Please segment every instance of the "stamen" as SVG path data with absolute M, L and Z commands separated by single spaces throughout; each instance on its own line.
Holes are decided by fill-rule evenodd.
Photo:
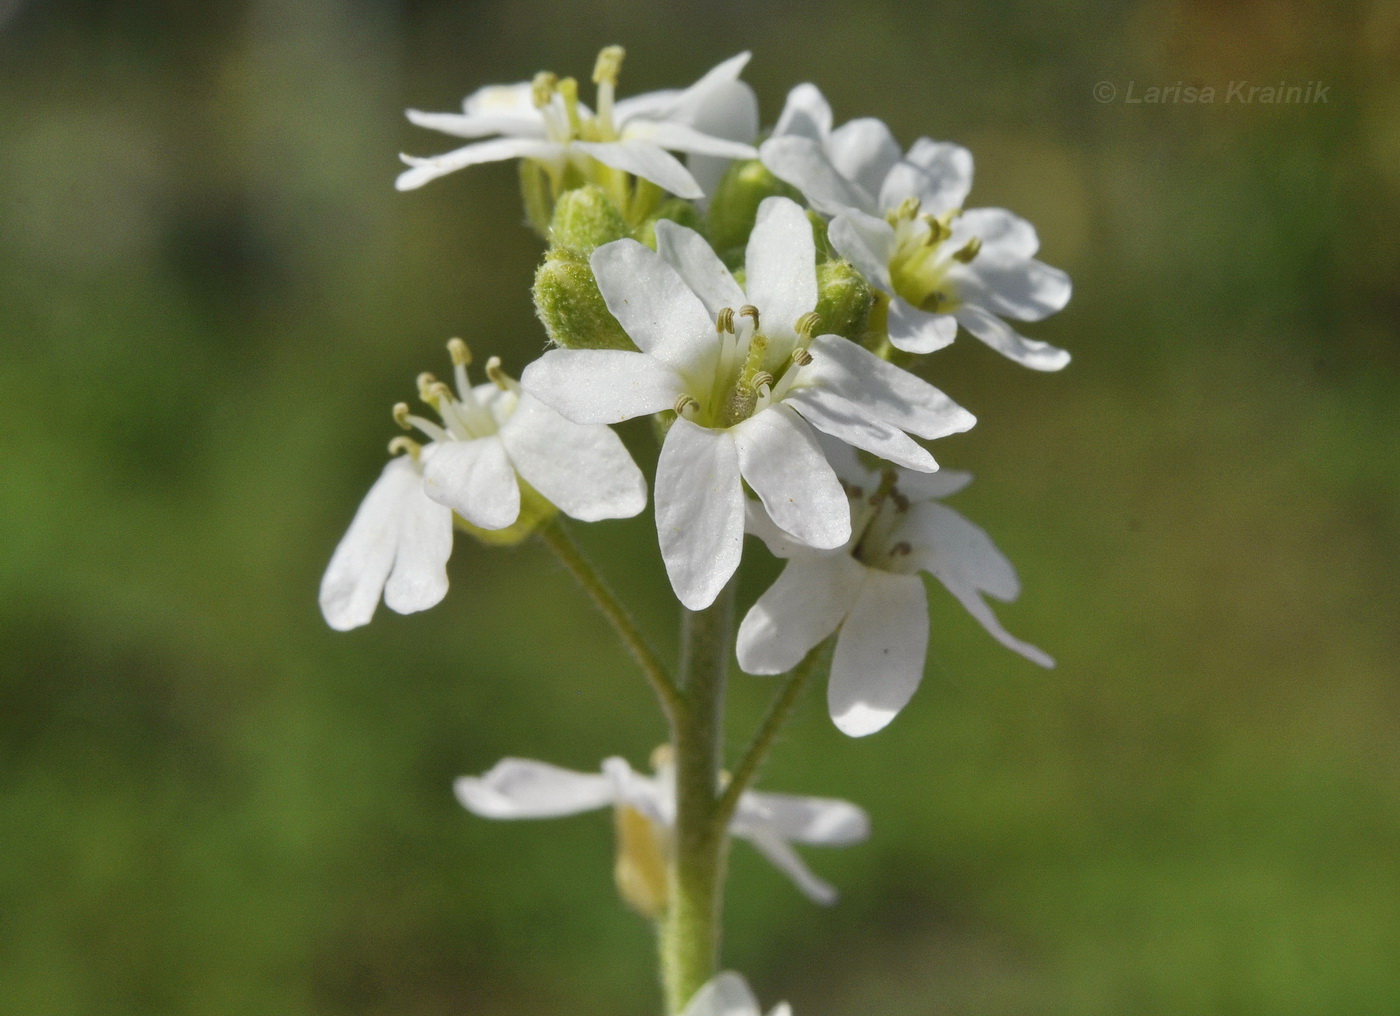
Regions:
M 447 347 L 454 366 L 469 366 L 472 362 L 470 350 L 466 342 L 457 336 L 448 340 Z
M 808 349 L 801 347 L 794 349 L 791 355 L 791 360 L 794 365 L 798 367 L 803 367 L 809 364 L 813 361 L 813 357 Z
M 773 376 L 768 371 L 759 371 L 753 376 L 752 383 L 753 387 L 763 395 L 763 388 L 771 388 L 774 382 Z
M 500 358 L 496 356 L 491 356 L 485 366 L 485 371 L 490 381 L 502 391 L 510 391 L 517 386 L 514 381 L 502 368 Z
M 548 105 L 558 85 L 557 75 L 546 71 L 542 71 L 536 74 L 532 82 L 531 95 L 534 106 L 541 109 Z
M 432 404 L 432 397 L 431 392 L 434 386 L 440 383 L 432 373 L 424 372 L 418 375 L 417 380 L 417 385 L 420 399 L 426 403 Z
M 912 551 L 912 547 L 907 541 L 900 541 L 892 546 L 889 550 L 890 557 L 900 557 L 909 555 Z
M 394 438 L 388 443 L 388 450 L 391 456 L 403 453 L 407 453 L 416 460 L 421 452 L 421 446 L 410 438 L 401 435 Z
M 925 212 L 919 217 L 929 226 L 929 232 L 924 240 L 925 244 L 931 246 L 940 242 L 951 235 L 951 230 L 939 219 Z
M 670 743 L 663 743 L 655 748 L 651 754 L 650 763 L 653 770 L 657 771 L 674 766 L 674 751 Z
M 742 316 L 749 316 L 752 320 L 755 331 L 759 330 L 760 326 L 759 311 L 755 306 L 747 304 L 739 308 L 738 314 Z
M 395 422 L 404 430 L 409 430 L 413 427 L 409 421 L 410 412 L 410 408 L 408 404 L 404 402 L 397 402 L 392 409 L 392 415 Z
M 798 318 L 794 325 L 794 330 L 801 339 L 810 340 L 815 330 L 821 324 L 821 316 L 814 310 L 805 313 Z
M 563 100 L 572 137 L 577 136 L 583 131 L 578 108 L 578 84 L 576 79 L 572 77 L 566 77 L 558 82 L 556 88 Z
M 979 237 L 973 237 L 965 246 L 953 254 L 953 258 L 965 264 L 969 263 L 974 260 L 980 251 L 983 243 Z
M 734 333 L 734 309 L 729 307 L 724 307 L 718 312 L 716 320 L 716 327 L 717 333 Z
M 612 45 L 604 48 L 599 52 L 593 73 L 592 80 L 595 85 L 607 84 L 616 85 L 625 52 L 623 47 L 616 45 Z
M 677 415 L 687 419 L 691 419 L 693 415 L 699 411 L 699 404 L 697 400 L 688 394 L 681 394 L 676 400 L 674 404 L 674 410 Z

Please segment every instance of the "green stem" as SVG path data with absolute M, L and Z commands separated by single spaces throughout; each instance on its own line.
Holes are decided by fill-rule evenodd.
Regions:
M 734 584 L 732 579 L 710 607 L 700 611 L 684 611 L 682 626 L 682 707 L 673 723 L 677 811 L 669 883 L 669 908 L 661 929 L 661 962 L 668 1012 L 679 1014 L 697 990 L 717 972 L 727 843 L 727 823 L 719 816 L 719 781 L 722 762 L 724 701 L 732 642 Z
M 768 711 L 727 784 L 717 806 L 718 818 L 727 826 L 738 804 L 739 798 L 751 785 L 780 731 L 790 716 L 812 676 L 820 669 L 832 644 L 832 639 L 827 639 L 810 651 L 792 670 L 771 703 Z
M 612 625 L 647 677 L 661 702 L 663 710 L 674 729 L 678 714 L 686 708 L 682 695 L 665 667 L 637 628 L 630 615 L 583 553 L 558 516 L 537 529 L 538 534 L 592 599 L 595 605 Z

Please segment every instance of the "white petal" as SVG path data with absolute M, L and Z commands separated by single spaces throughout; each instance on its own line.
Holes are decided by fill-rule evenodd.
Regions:
M 635 516 L 645 507 L 647 496 L 646 481 L 617 435 L 604 425 L 576 425 L 525 392 L 514 413 L 500 431 L 500 438 L 515 468 L 532 487 L 569 516 L 584 521 Z
M 625 803 L 663 826 L 673 826 L 675 822 L 675 794 L 673 773 L 665 777 L 650 777 L 636 772 L 624 758 L 611 757 L 603 761 L 602 770 L 613 785 L 613 799 L 618 803 Z
M 782 1002 L 777 1005 L 769 1012 L 768 1016 L 794 1016 L 791 1007 L 787 1002 Z
M 953 143 L 933 141 L 927 138 L 919 138 L 902 160 L 918 172 L 912 173 L 897 168 L 887 177 L 880 196 L 882 208 L 895 208 L 905 197 L 912 196 L 920 199 L 923 211 L 936 215 L 961 207 L 971 189 L 973 180 L 973 157 L 967 149 Z
M 693 115 L 692 126 L 712 136 L 751 144 L 756 138 L 759 127 L 759 115 L 757 98 L 752 88 L 743 81 L 731 81 L 721 85 L 711 92 L 702 106 Z M 692 154 L 687 160 L 689 170 L 707 195 L 712 195 L 732 159 Z M 756 150 L 749 158 L 757 157 Z
M 943 581 L 944 585 L 968 611 L 998 642 L 1034 663 L 1046 668 L 1054 668 L 1054 659 L 1037 647 L 1010 634 L 975 589 L 967 585 Z
M 654 492 L 657 530 L 663 559 L 674 591 L 687 608 L 698 611 L 710 605 L 738 567 L 742 549 L 744 501 L 740 478 L 738 453 L 730 431 L 705 429 L 681 417 L 668 430 L 658 461 Z
M 970 586 L 1006 602 L 1013 600 L 1020 594 L 1020 585 L 1014 567 L 982 528 L 951 508 L 934 502 L 925 501 L 912 505 L 899 533 L 912 544 L 919 565 L 943 580 Z
M 441 176 L 472 165 L 518 158 L 529 158 L 549 163 L 557 162 L 563 157 L 564 147 L 554 142 L 529 138 L 505 137 L 475 143 L 438 156 L 423 158 L 401 156 L 402 160 L 412 168 L 401 173 L 395 183 L 396 189 L 403 191 L 415 189 Z
M 779 527 L 813 548 L 828 549 L 842 546 L 851 536 L 849 504 L 839 481 L 805 422 L 791 409 L 781 404 L 765 409 L 731 429 L 741 474 L 759 497 L 771 518 Z
M 737 309 L 749 301 L 729 271 L 704 238 L 694 231 L 670 220 L 662 219 L 656 222 L 655 229 L 658 254 L 675 269 L 688 287 L 702 302 L 711 319 L 715 318 L 721 309 L 727 307 Z
M 831 391 L 814 386 L 797 389 L 784 398 L 784 404 L 793 406 L 813 427 L 846 443 L 913 470 L 931 472 L 939 468 L 931 454 L 894 426 L 879 419 Z
M 885 727 L 908 701 L 922 679 L 929 628 L 926 595 L 920 577 L 871 570 L 863 593 L 843 625 L 837 642 L 828 689 L 828 703 L 831 716 L 837 727 L 851 737 L 866 736 Z
M 817 302 L 816 253 L 811 223 L 803 209 L 789 198 L 768 197 L 761 204 L 747 245 L 745 290 L 749 301 L 758 307 L 762 316 L 761 325 L 770 335 L 792 333 L 796 320 L 815 307 Z
M 920 473 L 908 472 L 900 474 L 897 485 L 900 491 L 912 500 L 916 501 L 947 497 L 960 491 L 969 485 L 973 479 L 973 474 L 965 471 L 941 469 L 935 473 Z
M 745 498 L 745 532 L 759 538 L 775 557 L 785 559 L 810 553 L 812 549 L 797 541 L 789 534 L 782 531 L 772 522 L 760 502 Z
M 791 135 L 775 136 L 761 144 L 759 151 L 764 165 L 778 178 L 798 189 L 813 207 L 827 215 L 834 215 L 849 209 L 857 209 L 869 212 L 877 211 L 869 199 L 841 175 L 830 161 L 821 142 L 804 137 Z
M 963 212 L 952 221 L 952 234 L 947 242 L 951 248 L 960 248 L 975 235 L 982 241 L 982 253 L 1015 258 L 1030 258 L 1036 254 L 1039 244 L 1038 237 L 1032 223 L 1004 209 L 996 208 L 973 208 Z
M 1067 365 L 1070 359 L 1070 353 L 1042 342 L 1025 338 L 993 314 L 974 305 L 966 304 L 957 309 L 955 314 L 960 324 L 976 337 L 1007 357 L 1029 368 L 1044 371 L 1057 371 Z
M 619 100 L 614 104 L 614 118 L 617 123 L 624 124 L 637 117 L 655 120 L 666 120 L 700 126 L 696 121 L 697 112 L 714 102 L 715 93 L 723 93 L 728 85 L 734 83 L 751 58 L 751 53 L 746 51 L 722 61 L 685 89 L 669 89 L 645 93 Z
M 756 792 L 747 792 L 741 796 L 737 818 L 747 823 L 770 825 L 783 839 L 797 843 L 837 847 L 858 843 L 867 839 L 870 832 L 870 821 L 866 812 L 855 804 L 839 799 Z
M 427 500 L 422 490 L 422 478 L 415 463 L 409 457 L 392 458 L 369 491 L 332 556 L 320 586 L 319 603 L 325 619 L 333 629 L 344 631 L 369 623 L 409 529 L 417 541 L 412 564 L 401 581 L 408 584 L 407 576 L 413 574 L 421 605 L 412 609 L 424 609 L 438 603 L 447 592 L 446 562 L 451 550 L 451 512 Z M 434 517 L 446 534 L 446 546 L 429 524 Z
M 831 223 L 828 235 L 832 246 L 862 274 L 872 286 L 889 292 L 893 289 L 888 267 L 896 246 L 894 229 L 885 221 L 860 212 L 847 212 L 837 216 Z
M 776 581 L 763 593 L 746 614 L 739 628 L 736 644 L 737 657 L 741 668 L 750 674 L 781 674 L 796 666 L 806 654 L 839 626 L 853 606 L 865 584 L 865 569 L 848 554 L 818 555 L 810 552 L 790 559 Z
M 615 800 L 613 782 L 604 775 L 578 772 L 537 761 L 515 758 L 504 758 L 480 778 L 462 777 L 454 781 L 454 793 L 461 805 L 478 816 L 495 819 L 515 819 L 560 817 L 607 806 Z
M 758 1002 L 741 976 L 732 972 L 722 972 L 699 989 L 682 1012 L 681 1016 L 759 1016 Z
M 520 491 L 516 475 L 500 437 L 494 436 L 468 441 L 450 441 L 439 444 L 424 468 L 424 490 L 434 501 L 447 506 L 473 524 L 487 530 L 502 529 L 514 524 L 520 513 Z
M 838 894 L 836 889 L 813 873 L 794 849 L 772 830 L 765 827 L 758 827 L 734 833 L 749 842 L 771 863 L 790 878 L 804 895 L 820 905 L 830 905 L 836 902 Z
M 384 601 L 389 608 L 403 615 L 430 608 L 442 600 L 448 588 L 446 564 L 452 550 L 453 530 L 451 511 L 426 497 L 426 481 L 404 499 L 395 562 L 384 588 Z M 424 451 L 425 458 L 434 445 Z
M 674 122 L 638 120 L 627 126 L 623 133 L 623 141 L 638 141 L 668 150 L 733 159 L 740 158 L 755 158 L 758 151 L 748 144 L 711 136 L 691 126 Z
M 832 132 L 827 148 L 831 160 L 839 172 L 858 186 L 869 196 L 872 202 L 880 196 L 882 184 L 890 171 L 900 159 L 902 154 L 900 146 L 884 123 L 875 118 L 860 118 L 848 122 Z
M 648 180 L 679 197 L 691 199 L 701 197 L 703 193 L 694 179 L 680 162 L 655 144 L 638 140 L 625 140 L 614 142 L 573 142 L 570 147 L 587 154 L 603 164 Z
M 575 423 L 586 424 L 614 424 L 639 416 L 670 409 L 684 389 L 683 382 L 674 369 L 644 353 L 621 350 L 584 350 L 554 349 L 527 366 L 521 377 L 522 388 Z
M 796 135 L 823 143 L 831 131 L 833 118 L 830 105 L 817 87 L 810 83 L 802 83 L 791 89 L 786 99 L 785 105 L 773 133 L 774 137 Z
M 815 337 L 809 348 L 814 361 L 804 369 L 804 387 L 809 371 L 812 384 L 824 386 L 888 423 L 922 438 L 933 439 L 968 430 L 976 423 L 975 418 L 932 385 L 876 356 L 857 344 L 832 334 Z
M 513 137 L 544 138 L 546 134 L 543 121 L 537 111 L 531 110 L 531 116 L 512 113 L 479 113 L 475 114 L 433 113 L 410 109 L 406 111 L 407 118 L 417 126 L 468 139 L 480 138 L 498 134 Z
M 485 85 L 463 99 L 463 112 L 469 115 L 513 115 L 522 117 L 533 116 L 536 120 L 540 119 L 539 111 L 534 106 L 532 81 L 501 85 Z
M 679 369 L 694 368 L 715 355 L 717 344 L 713 320 L 701 299 L 676 269 L 662 256 L 634 240 L 623 239 L 600 246 L 591 254 L 590 261 L 600 291 L 610 311 L 642 351 Z
M 891 342 L 895 347 L 904 351 L 919 354 L 930 353 L 951 344 L 956 337 L 957 321 L 953 315 L 930 313 L 915 308 L 897 295 L 890 300 L 888 312 L 888 334 Z
M 1072 287 L 1068 274 L 1034 259 L 1007 259 L 983 253 L 968 265 L 957 265 L 948 273 L 960 300 L 983 307 L 993 313 L 1026 321 L 1039 321 L 1062 309 L 1070 299 Z

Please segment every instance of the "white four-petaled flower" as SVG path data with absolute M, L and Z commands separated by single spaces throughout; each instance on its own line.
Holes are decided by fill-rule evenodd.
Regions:
M 741 622 L 737 640 L 738 663 L 749 673 L 776 674 L 792 669 L 807 652 L 839 628 L 828 687 L 828 708 L 837 727 L 851 736 L 863 736 L 884 728 L 908 701 L 922 678 L 929 628 L 926 594 L 919 572 L 933 574 L 995 639 L 1040 666 L 1054 666 L 1048 654 L 1008 633 L 982 597 L 986 594 L 1007 602 L 1020 594 L 1016 571 L 983 530 L 936 500 L 956 492 L 971 482 L 971 474 L 949 471 L 928 475 L 890 468 L 881 473 L 868 469 L 847 449 L 832 445 L 828 452 L 847 485 L 853 513 L 853 535 L 847 545 L 835 551 L 808 548 L 781 531 L 750 501 L 749 526 L 786 565 L 776 582 L 760 597 Z
M 475 814 L 491 819 L 525 819 L 559 817 L 607 807 L 628 808 L 642 816 L 666 837 L 676 822 L 675 770 L 663 760 L 655 777 L 636 772 L 624 759 L 613 757 L 603 761 L 601 773 L 583 773 L 532 760 L 506 758 L 480 777 L 459 777 L 453 788 L 460 803 Z M 867 814 L 857 806 L 842 800 L 748 791 L 742 794 L 728 828 L 731 835 L 750 843 L 815 902 L 829 904 L 836 900 L 837 890 L 811 872 L 791 844 L 844 846 L 863 841 L 870 834 Z
M 697 199 L 705 193 L 696 175 L 713 184 L 726 160 L 755 157 L 751 142 L 757 130 L 757 107 L 751 88 L 737 79 L 751 54 L 744 52 L 721 63 L 685 90 L 656 91 L 614 102 L 614 89 L 622 50 L 611 46 L 601 53 L 595 78 L 598 88 L 597 112 L 578 101 L 576 82 L 540 75 L 532 82 L 484 87 L 463 100 L 463 114 L 408 111 L 408 119 L 417 125 L 467 139 L 486 139 L 431 158 L 401 157 L 411 168 L 398 176 L 397 189 L 411 190 L 448 173 L 471 165 L 522 158 L 540 163 L 558 183 L 571 163 L 591 179 L 590 160 L 650 181 L 682 198 Z M 695 175 L 670 154 L 672 150 L 691 154 Z
M 321 610 L 330 627 L 346 630 L 369 623 L 382 592 L 387 605 L 401 614 L 419 611 L 438 604 L 448 589 L 446 566 L 452 547 L 453 512 L 481 530 L 504 530 L 521 516 L 522 498 L 537 495 L 569 516 L 585 521 L 631 517 L 646 507 L 646 482 L 617 436 L 608 427 L 574 424 L 528 394 L 492 360 L 486 366 L 492 381 L 472 387 L 466 374 L 469 357 L 465 344 L 455 339 L 448 345 L 453 357 L 456 391 L 426 374 L 420 377 L 420 396 L 439 413 L 441 425 L 409 413 L 406 403 L 395 406 L 395 417 L 402 425 L 416 427 L 431 439 L 424 447 L 400 437 L 391 446 L 408 452 L 390 461 L 363 501 L 324 573 L 320 591 Z
M 850 514 L 841 485 L 817 443 L 812 428 L 912 469 L 936 470 L 933 458 L 904 432 L 932 439 L 968 429 L 976 420 L 935 388 L 838 335 L 817 335 L 815 245 L 810 223 L 801 207 L 785 198 L 769 198 L 762 203 L 747 248 L 743 288 L 699 234 L 664 219 L 656 224 L 657 252 L 629 239 L 601 246 L 591 255 L 591 266 L 606 304 L 641 351 L 555 349 L 528 367 L 521 378 L 525 389 L 575 422 L 605 425 L 674 408 L 678 415 L 664 438 L 655 481 L 656 520 L 662 555 L 676 595 L 691 610 L 708 607 L 737 568 L 741 554 L 744 508 L 742 476 L 780 526 L 814 547 L 838 548 L 850 537 Z
M 1067 274 L 1034 258 L 1039 242 L 1032 224 L 1000 208 L 961 209 L 972 184 L 973 156 L 962 146 L 921 137 L 904 153 L 884 122 L 870 118 L 856 119 L 833 131 L 831 108 L 816 87 L 807 83 L 793 88 L 773 136 L 762 145 L 761 158 L 775 175 L 799 189 L 815 209 L 833 217 L 829 233 L 831 244 L 877 288 L 889 294 L 888 333 L 893 346 L 911 353 L 928 353 L 953 342 L 959 325 L 1007 357 L 1036 370 L 1059 370 L 1070 360 L 1067 352 L 1017 334 L 1002 318 L 1036 322 L 1065 307 L 1072 289 Z
M 680 1016 L 762 1016 L 759 1003 L 744 979 L 737 973 L 727 971 L 719 974 L 700 989 L 691 1000 Z M 789 1003 L 783 1002 L 773 1008 L 767 1016 L 793 1016 Z

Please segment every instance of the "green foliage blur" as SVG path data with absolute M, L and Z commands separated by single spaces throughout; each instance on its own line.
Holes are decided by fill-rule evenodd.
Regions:
M 813 692 L 763 775 L 766 788 L 851 797 L 873 814 L 870 844 L 807 857 L 845 892 L 836 908 L 816 909 L 741 844 L 734 852 L 726 957 L 770 1004 L 788 997 L 799 1016 L 1351 1014 L 1400 1011 L 1400 46 L 1400 6 L 1386 2 L 825 2 L 546 3 L 359 0 L 0 0 L 0 403 L 6 441 L 0 498 L 0 1012 L 30 1015 L 638 1014 L 658 1009 L 650 931 L 612 892 L 610 821 L 601 813 L 547 824 L 484 822 L 455 805 L 449 783 L 510 753 L 585 769 L 614 753 L 641 765 L 664 731 L 644 681 L 542 546 L 492 551 L 459 538 L 448 599 L 434 610 L 338 635 L 323 625 L 315 600 L 320 573 L 396 432 L 388 413 L 423 369 L 444 373 L 452 334 L 517 372 L 544 347 L 529 295 L 542 247 L 523 224 L 512 166 L 476 167 L 406 195 L 393 192 L 397 151 L 432 155 L 454 142 L 405 123 L 405 106 L 447 111 L 474 88 L 550 69 L 585 76 L 600 45 L 627 45 L 621 93 L 684 84 L 742 47 L 768 124 L 795 82 L 817 81 L 843 119 L 879 115 L 907 142 L 922 134 L 964 142 L 978 158 L 972 205 L 1005 205 L 1037 223 L 1046 260 L 1071 272 L 1077 292 L 1067 311 L 1026 331 L 1075 354 L 1062 375 L 1033 375 L 968 338 L 926 360 L 926 374 L 982 420 L 973 432 L 936 443 L 939 461 L 979 476 L 953 504 L 988 529 L 1019 567 L 1026 592 L 1001 617 L 1060 661 L 1045 673 L 997 646 L 935 585 L 932 656 L 923 688 L 890 729 L 865 741 L 843 739 Z M 675 649 L 674 611 L 647 515 L 584 529 L 585 544 L 667 653 Z M 1231 81 L 1329 85 L 1326 103 L 1263 106 L 1223 101 Z M 761 714 L 772 680 L 735 676 L 731 709 L 736 742 Z M 1127 89 L 1214 86 L 1216 103 L 1128 103 Z M 751 552 L 741 610 L 776 571 Z M 623 431 L 642 461 L 655 454 L 645 426 Z

